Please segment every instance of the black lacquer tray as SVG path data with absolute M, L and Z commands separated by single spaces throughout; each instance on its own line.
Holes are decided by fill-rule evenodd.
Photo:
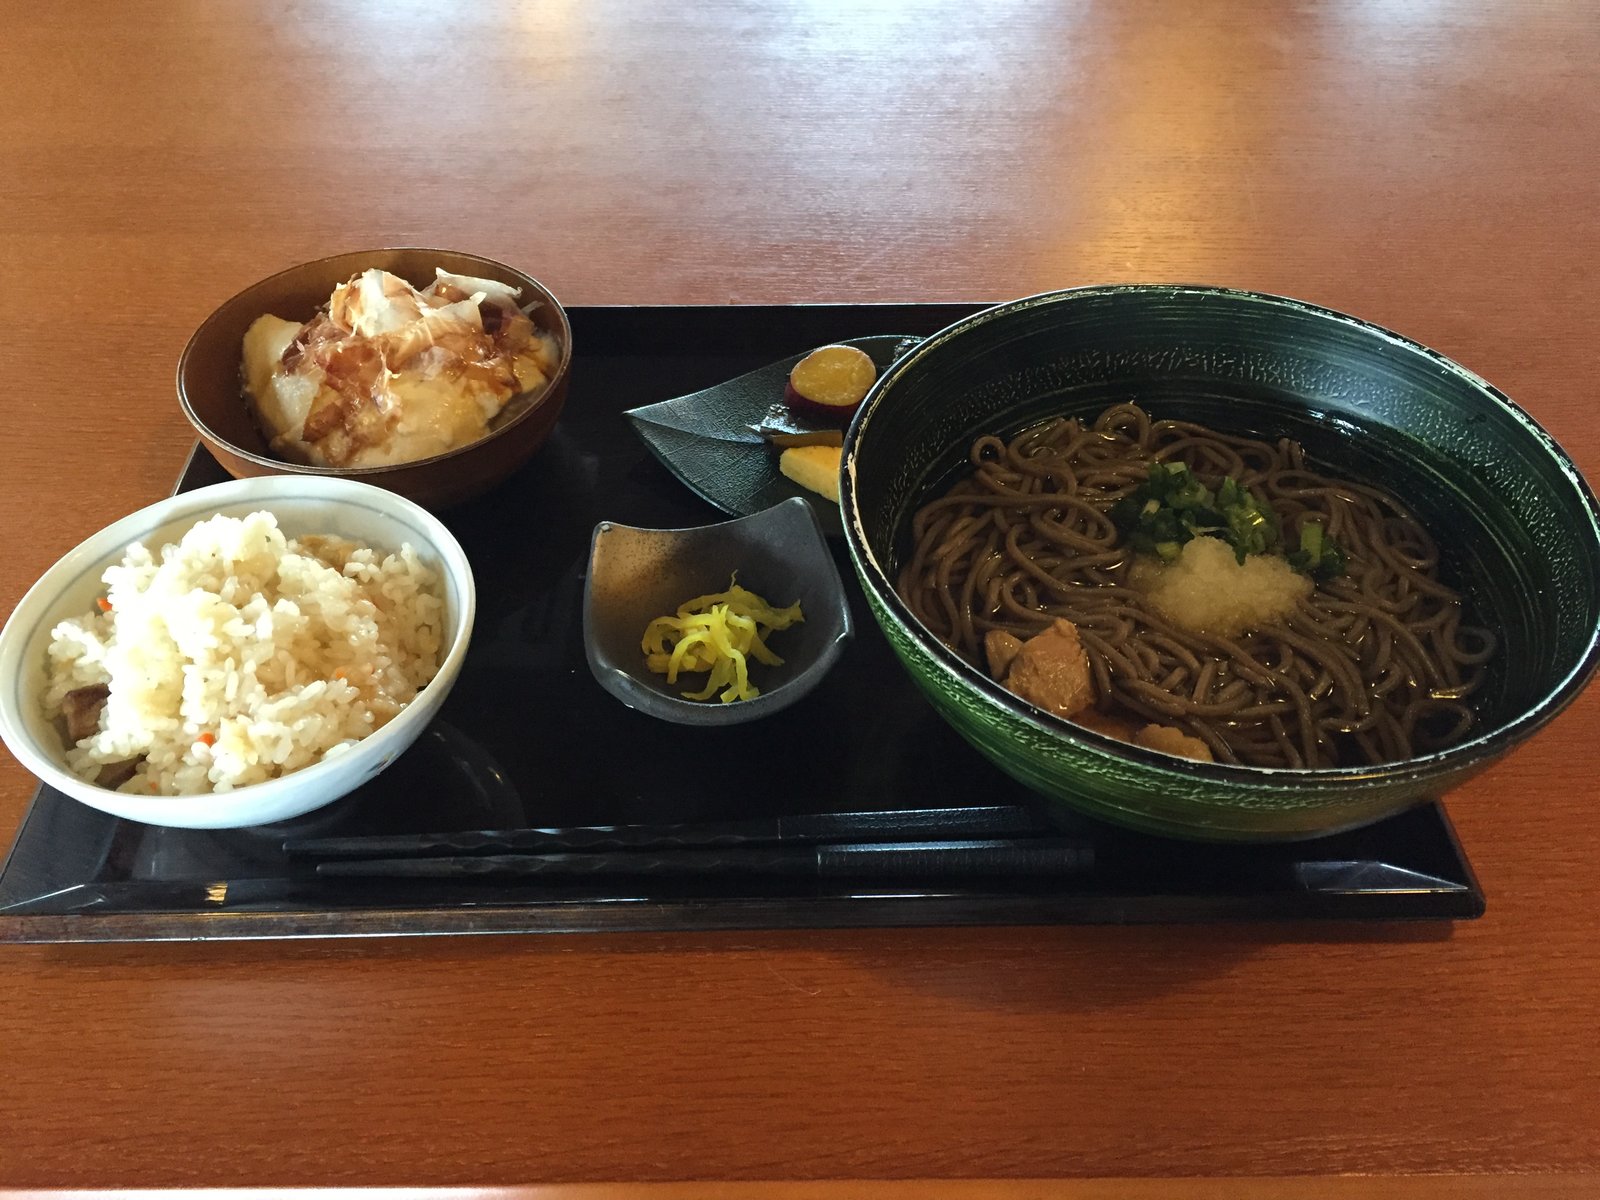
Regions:
M 1065 833 L 1092 842 L 1096 867 L 1078 878 L 950 886 L 866 880 L 845 884 L 792 880 L 464 882 L 322 880 L 281 853 L 285 837 L 544 826 L 707 821 L 792 814 L 1037 803 L 945 727 L 898 666 L 861 598 L 840 542 L 834 547 L 853 599 L 858 635 L 819 690 L 771 720 L 717 730 L 668 725 L 624 708 L 589 675 L 582 646 L 581 605 L 589 537 L 597 520 L 670 528 L 723 519 L 649 454 L 621 413 L 697 390 L 824 342 L 879 333 L 930 333 L 977 308 L 968 304 L 879 306 L 576 308 L 571 311 L 577 357 L 568 404 L 553 439 L 528 466 L 490 495 L 445 516 L 472 559 L 480 592 L 476 630 L 464 673 L 434 727 L 382 777 L 334 805 L 283 826 L 215 832 L 155 828 L 110 817 L 41 787 L 0 874 L 0 941 L 80 941 L 727 928 L 1188 921 L 1252 918 L 1466 919 L 1482 915 L 1484 898 L 1441 806 L 1429 804 L 1356 832 L 1280 847 L 1213 846 L 1167 841 L 1051 813 Z M 222 468 L 197 448 L 177 485 L 181 491 L 224 479 Z

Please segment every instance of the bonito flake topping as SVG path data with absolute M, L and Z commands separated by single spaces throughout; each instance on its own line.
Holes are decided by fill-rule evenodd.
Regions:
M 521 291 L 498 281 L 455 275 L 438 268 L 435 279 L 422 291 L 390 272 L 370 268 L 335 288 L 324 308 L 304 324 L 264 314 L 251 325 L 243 342 L 243 373 L 248 399 L 273 451 L 289 460 L 320 466 L 370 466 L 412 461 L 444 452 L 480 439 L 514 399 L 520 406 L 537 402 L 557 367 L 557 343 L 516 304 Z

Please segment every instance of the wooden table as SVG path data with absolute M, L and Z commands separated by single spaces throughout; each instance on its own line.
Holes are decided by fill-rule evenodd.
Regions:
M 91 531 L 169 491 L 192 441 L 171 388 L 178 351 L 209 308 L 266 272 L 328 252 L 384 244 L 455 245 L 521 264 L 572 304 L 976 300 L 1117 280 L 1214 282 L 1297 295 L 1397 328 L 1475 368 L 1529 408 L 1592 476 L 1600 475 L 1595 299 L 1600 202 L 1600 24 L 1584 5 L 1367 0 L 1319 3 L 702 3 L 103 3 L 19 6 L 0 35 L 0 243 L 6 280 L 0 380 L 8 446 L 0 479 L 0 605 L 7 610 L 50 562 Z M 1600 691 L 1592 690 L 1540 738 L 1449 802 L 1488 894 L 1488 916 L 1460 927 L 1045 928 L 9 948 L 0 954 L 0 1183 L 22 1187 L 560 1183 L 577 1181 L 1014 1179 L 1058 1182 L 886 1188 L 882 1196 L 1373 1196 L 1409 1174 L 1507 1175 L 1502 1181 L 1435 1181 L 1419 1195 L 1595 1195 L 1600 1189 L 1600 954 L 1596 941 Z M 0 834 L 17 827 L 34 783 L 8 756 L 0 765 Z M 869 1196 L 863 1183 L 815 1188 L 675 1188 L 639 1195 Z M 1179 1177 L 1298 1177 L 1191 1189 Z M 620 1191 L 552 1188 L 538 1197 L 591 1197 Z

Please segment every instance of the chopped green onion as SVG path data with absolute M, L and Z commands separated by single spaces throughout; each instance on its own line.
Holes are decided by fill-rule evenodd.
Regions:
M 1151 462 L 1145 483 L 1113 505 L 1109 516 L 1134 550 L 1160 557 L 1165 563 L 1177 560 L 1183 545 L 1196 536 L 1215 536 L 1232 547 L 1240 564 L 1251 554 L 1283 553 L 1281 522 L 1276 510 L 1236 479 L 1224 476 L 1213 493 L 1182 461 Z M 1347 564 L 1344 552 L 1316 521 L 1301 526 L 1299 549 L 1286 556 L 1291 566 L 1320 580 L 1343 573 Z
M 1346 554 L 1333 537 L 1326 534 L 1323 524 L 1317 521 L 1310 521 L 1301 526 L 1299 548 L 1288 555 L 1289 564 L 1296 570 L 1307 574 L 1320 581 L 1332 578 L 1345 572 L 1347 564 Z

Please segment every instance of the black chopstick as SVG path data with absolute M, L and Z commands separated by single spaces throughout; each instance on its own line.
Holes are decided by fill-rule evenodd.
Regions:
M 551 853 L 802 845 L 836 842 L 880 843 L 1042 837 L 1053 831 L 1025 808 L 1014 806 L 980 807 L 827 813 L 721 822 L 535 828 L 422 834 L 380 835 L 285 840 L 282 850 L 291 857 L 304 859 L 393 858 L 514 852 Z
M 644 878 L 728 876 L 879 880 L 1055 877 L 1085 874 L 1094 868 L 1093 848 L 1076 839 L 1026 838 L 948 841 L 758 846 L 593 852 L 331 860 L 317 864 L 318 876 L 337 878 L 467 879 L 547 876 L 565 878 L 626 876 Z

